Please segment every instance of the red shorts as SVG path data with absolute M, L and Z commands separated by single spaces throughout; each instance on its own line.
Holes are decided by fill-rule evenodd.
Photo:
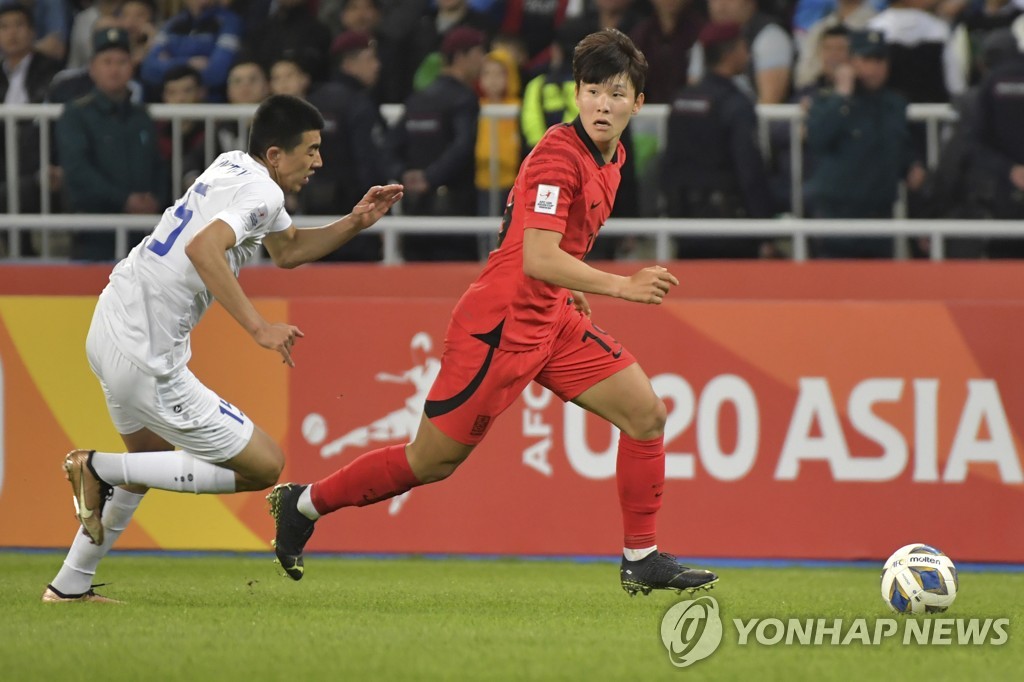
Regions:
M 572 400 L 601 381 L 635 363 L 633 355 L 606 332 L 595 326 L 590 319 L 573 309 L 561 318 L 551 344 L 526 351 L 505 351 L 496 347 L 499 337 L 498 329 L 488 334 L 471 334 L 453 322 L 448 327 L 440 371 L 427 397 L 425 413 L 434 425 L 457 442 L 473 446 L 481 441 L 498 416 L 516 400 L 530 382 L 534 380 L 554 393 L 563 401 Z

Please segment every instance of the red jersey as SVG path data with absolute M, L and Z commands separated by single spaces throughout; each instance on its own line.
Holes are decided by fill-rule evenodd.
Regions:
M 508 198 L 497 247 L 490 255 L 484 270 L 464 294 L 453 311 L 452 320 L 470 333 L 485 333 L 495 329 L 504 320 L 499 347 L 504 350 L 519 351 L 537 347 L 548 339 L 556 322 L 570 309 L 565 289 L 528 276 L 523 272 L 523 238 L 525 228 L 538 228 L 562 233 L 560 248 L 581 261 L 589 252 L 598 233 L 610 214 L 620 181 L 625 152 L 620 141 L 611 162 L 606 162 L 578 118 L 573 123 L 556 125 L 549 129 L 523 163 Z

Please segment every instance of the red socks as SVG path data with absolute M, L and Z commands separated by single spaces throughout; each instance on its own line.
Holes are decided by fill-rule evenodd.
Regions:
M 657 513 L 660 508 L 665 476 L 665 455 L 663 437 L 642 441 L 635 440 L 621 432 L 617 455 L 617 482 L 624 527 L 624 547 L 630 549 L 643 549 L 656 545 L 656 523 Z
M 349 506 L 366 506 L 405 492 L 421 484 L 409 467 L 404 444 L 370 451 L 360 456 L 342 468 L 312 485 L 310 495 L 313 505 L 321 515 Z
M 660 508 L 665 476 L 665 455 L 662 437 L 644 441 L 634 440 L 624 433 L 620 435 L 617 458 L 617 481 L 624 526 L 624 548 L 642 549 L 656 545 L 656 516 Z M 347 506 L 366 506 L 402 493 L 421 484 L 410 468 L 405 452 L 405 445 L 397 445 L 365 453 L 341 469 L 313 484 L 311 491 L 311 501 L 318 512 L 323 515 Z

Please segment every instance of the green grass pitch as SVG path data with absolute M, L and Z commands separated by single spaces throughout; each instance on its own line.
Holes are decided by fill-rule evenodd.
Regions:
M 887 612 L 878 592 L 878 570 L 867 568 L 717 568 L 722 581 L 709 594 L 717 599 L 724 623 L 723 644 L 710 657 L 682 670 L 671 665 L 660 638 L 661 619 L 670 606 L 687 597 L 665 592 L 630 599 L 619 587 L 615 563 L 595 562 L 410 558 L 373 560 L 317 556 L 309 557 L 305 579 L 297 583 L 279 575 L 269 556 L 112 554 L 104 563 L 100 579 L 111 584 L 99 591 L 125 601 L 125 605 L 43 604 L 38 599 L 64 557 L 61 553 L 1 552 L 0 669 L 4 680 L 189 680 L 289 680 L 541 680 L 880 680 L 925 677 L 929 680 L 1022 680 L 1024 653 L 1019 641 L 1024 619 L 1024 573 L 961 572 L 961 591 L 948 618 L 1009 618 L 1008 641 L 1002 645 L 905 645 L 895 637 L 876 645 L 820 646 L 739 644 L 733 618 L 896 618 Z

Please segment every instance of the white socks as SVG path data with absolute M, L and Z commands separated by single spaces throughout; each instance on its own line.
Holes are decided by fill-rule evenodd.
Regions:
M 322 516 L 316 509 L 311 500 L 311 492 L 312 484 L 309 484 L 302 492 L 297 502 L 297 507 L 298 511 L 311 520 L 315 521 Z
M 208 493 L 217 494 L 232 493 L 236 491 L 235 473 L 229 469 L 212 464 L 185 451 L 166 451 L 161 452 L 106 453 L 97 452 L 92 455 L 92 466 L 98 476 L 110 485 L 138 485 L 177 492 Z
M 132 516 L 144 496 L 132 493 L 120 488 L 115 488 L 111 499 L 107 501 L 101 518 L 105 529 L 103 545 L 94 545 L 79 527 L 76 531 L 74 541 L 59 572 L 51 584 L 58 591 L 67 595 L 81 594 L 89 590 L 99 562 L 108 552 L 127 526 Z
M 639 561 L 657 550 L 657 545 L 655 545 L 650 547 L 641 549 L 635 549 L 623 548 L 623 556 L 629 561 Z
M 71 547 L 62 567 L 50 585 L 60 592 L 69 595 L 81 594 L 89 590 L 99 562 L 106 555 L 125 529 L 144 495 L 130 493 L 117 485 L 139 485 L 178 492 L 207 493 L 233 493 L 236 489 L 236 477 L 232 470 L 212 464 L 184 451 L 113 453 L 93 453 L 92 466 L 98 476 L 109 484 L 115 486 L 112 498 L 107 501 L 103 509 L 102 520 L 105 531 L 103 545 L 95 545 L 78 529 Z

